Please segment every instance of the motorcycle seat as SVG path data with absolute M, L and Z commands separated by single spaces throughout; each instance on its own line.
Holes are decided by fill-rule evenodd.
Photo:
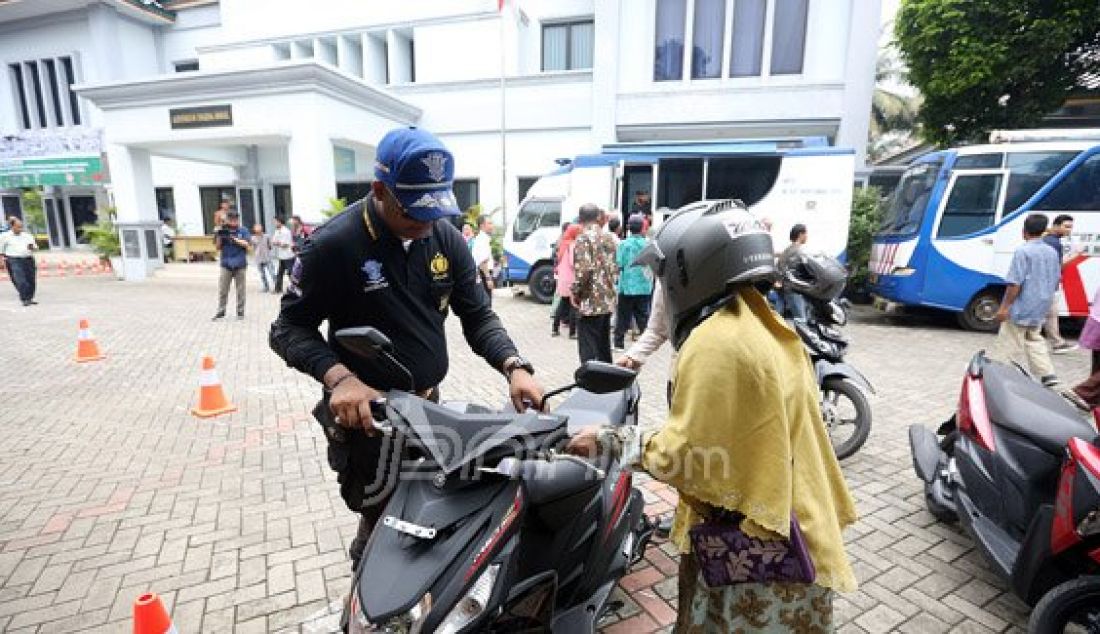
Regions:
M 1046 452 L 1061 457 L 1070 439 L 1076 437 L 1092 443 L 1097 437 L 1097 431 L 1079 412 L 1076 408 L 1055 392 L 1026 376 L 1016 368 L 998 363 L 989 363 L 983 366 L 983 380 L 987 409 L 994 424 L 1031 440 Z
M 568 416 L 568 427 L 571 434 L 581 428 L 596 425 L 601 426 L 620 425 L 624 419 L 630 400 L 631 390 L 627 390 L 605 394 L 596 394 L 576 387 L 570 394 L 554 411 L 555 415 Z
M 592 470 L 573 460 L 558 459 L 550 462 L 530 460 L 524 461 L 522 475 L 531 503 L 537 507 L 577 493 L 583 490 L 597 486 L 598 482 Z

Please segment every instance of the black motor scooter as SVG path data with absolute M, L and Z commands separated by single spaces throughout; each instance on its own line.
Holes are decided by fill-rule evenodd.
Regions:
M 546 398 L 573 390 L 553 412 L 495 412 L 466 403 L 436 404 L 402 391 L 392 391 L 372 410 L 400 468 L 391 470 L 389 499 L 360 560 L 342 624 L 346 633 L 376 632 L 457 634 L 461 632 L 594 632 L 600 619 L 612 606 L 608 599 L 617 582 L 643 554 L 653 532 L 640 491 L 633 486 L 631 471 L 605 457 L 590 461 L 558 453 L 573 428 L 594 424 L 637 425 L 638 390 L 634 371 L 590 361 L 575 372 L 576 384 L 547 393 Z M 344 348 L 410 375 L 394 357 L 391 342 L 372 327 L 340 330 L 335 335 Z
M 821 412 L 837 458 L 844 459 L 854 455 L 865 443 L 871 430 L 872 412 L 866 393 L 874 391 L 869 381 L 854 367 L 843 360 L 849 344 L 848 339 L 840 329 L 847 323 L 848 313 L 838 300 L 824 301 L 802 295 L 807 304 L 806 319 L 797 318 L 790 320 L 805 345 L 811 359 L 821 394 Z
M 955 415 L 940 426 L 936 435 L 921 425 L 910 426 L 909 434 L 914 467 L 923 484 L 928 510 L 941 521 L 961 521 L 997 574 L 1005 579 L 1019 598 L 1034 608 L 1031 618 L 1031 631 L 1040 633 L 1070 631 L 1100 632 L 1100 439 L 1094 426 L 1058 394 L 1046 388 L 1017 367 L 995 362 L 980 352 L 973 357 L 966 370 Z

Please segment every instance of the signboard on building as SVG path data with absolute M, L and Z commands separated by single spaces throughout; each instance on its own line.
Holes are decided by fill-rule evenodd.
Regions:
M 212 127 L 233 126 L 231 104 L 219 105 L 170 109 L 170 124 L 172 129 L 186 129 Z
M 105 179 L 101 157 L 88 157 L 41 158 L 19 159 L 0 159 L 0 188 L 9 188 L 47 186 L 74 186 L 79 185 L 92 186 L 102 184 Z

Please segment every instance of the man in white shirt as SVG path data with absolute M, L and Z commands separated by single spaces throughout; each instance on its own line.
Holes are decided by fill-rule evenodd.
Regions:
M 0 253 L 4 258 L 6 267 L 23 305 L 27 306 L 37 304 L 34 298 L 36 287 L 36 266 L 32 252 L 37 248 L 34 237 L 31 233 L 24 231 L 23 223 L 19 218 L 13 217 L 9 220 L 11 230 L 0 234 Z
M 482 283 L 491 302 L 492 298 L 492 291 L 494 287 L 492 271 L 493 263 L 491 241 L 493 226 L 491 219 L 483 215 L 479 220 L 479 231 L 472 244 L 471 252 Z
M 290 228 L 286 226 L 281 218 L 275 217 L 275 223 L 276 229 L 272 236 L 271 241 L 274 256 L 278 262 L 278 269 L 276 274 L 273 292 L 277 294 L 282 292 L 282 285 L 284 274 L 290 273 L 295 258 L 294 247 L 294 238 Z

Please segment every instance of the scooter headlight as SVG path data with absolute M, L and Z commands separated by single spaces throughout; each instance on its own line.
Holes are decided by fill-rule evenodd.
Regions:
M 451 610 L 436 631 L 440 634 L 456 634 L 483 614 L 487 608 L 500 568 L 500 564 L 494 564 L 485 569 L 466 593 Z
M 358 594 L 358 586 L 353 591 L 348 622 L 348 634 L 420 634 L 425 618 L 431 610 L 432 602 L 431 594 L 427 593 L 413 608 L 403 615 L 392 618 L 381 624 L 373 624 L 368 621 L 360 606 Z

